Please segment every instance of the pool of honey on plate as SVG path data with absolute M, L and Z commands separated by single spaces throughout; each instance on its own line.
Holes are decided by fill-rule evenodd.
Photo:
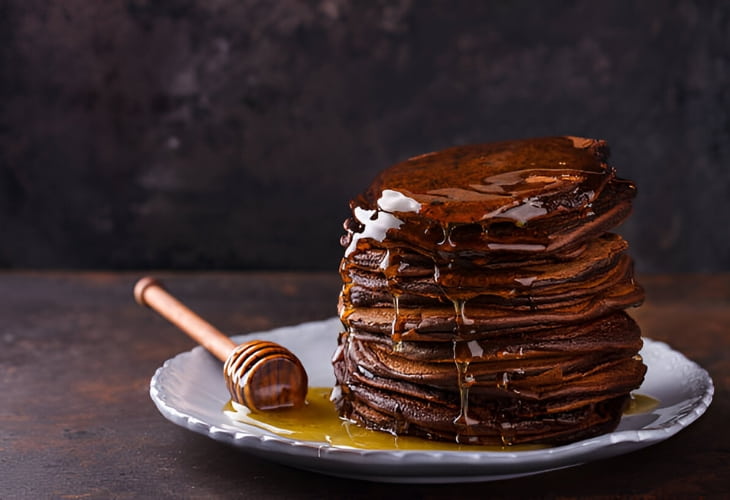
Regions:
M 650 396 L 637 393 L 633 393 L 627 407 L 623 413 L 625 416 L 636 415 L 650 412 L 657 408 L 660 402 L 656 399 Z
M 250 412 L 244 407 L 234 407 L 229 401 L 222 410 L 233 420 L 255 426 L 280 436 L 295 440 L 325 443 L 336 447 L 366 449 L 391 450 L 462 451 L 522 451 L 544 449 L 548 445 L 521 445 L 499 446 L 463 445 L 456 443 L 434 441 L 408 436 L 397 436 L 384 432 L 367 429 L 350 422 L 340 419 L 330 397 L 331 388 L 309 388 L 306 407 L 296 409 L 266 412 Z M 626 415 L 643 413 L 653 410 L 659 402 L 648 396 L 636 394 L 632 396 L 631 401 L 625 413 Z

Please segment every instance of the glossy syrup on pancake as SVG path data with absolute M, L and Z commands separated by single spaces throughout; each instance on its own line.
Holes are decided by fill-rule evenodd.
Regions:
M 389 213 L 410 212 L 447 225 L 481 222 L 487 220 L 505 219 L 522 224 L 561 208 L 573 208 L 590 204 L 606 181 L 609 168 L 605 161 L 605 144 L 601 141 L 569 137 L 556 137 L 456 147 L 415 157 L 386 169 L 375 180 L 361 201 L 369 208 L 377 208 Z
M 409 248 L 448 261 L 461 251 L 487 262 L 500 254 L 519 253 L 526 254 L 553 253 L 575 246 L 577 240 L 600 234 L 602 226 L 616 226 L 628 213 L 635 189 L 632 183 L 616 178 L 614 170 L 606 164 L 608 152 L 604 141 L 571 137 L 556 137 L 457 147 L 413 158 L 384 170 L 364 193 L 351 203 L 353 215 L 346 225 L 346 255 L 351 254 L 362 241 L 388 248 Z

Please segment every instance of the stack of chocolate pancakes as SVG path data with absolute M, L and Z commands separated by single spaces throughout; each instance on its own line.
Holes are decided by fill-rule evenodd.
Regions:
M 637 353 L 642 345 L 639 327 L 623 310 L 641 303 L 644 291 L 635 282 L 625 240 L 609 231 L 628 217 L 636 186 L 619 178 L 607 163 L 608 149 L 604 141 L 571 137 L 554 137 L 459 147 L 411 158 L 382 172 L 367 190 L 351 203 L 352 215 L 345 223 L 345 255 L 340 268 L 343 284 L 338 311 L 344 326 L 333 361 L 337 383 L 333 396 L 341 416 L 362 425 L 392 433 L 474 444 L 495 445 L 569 442 L 610 431 L 618 424 L 631 392 L 641 384 L 646 369 Z

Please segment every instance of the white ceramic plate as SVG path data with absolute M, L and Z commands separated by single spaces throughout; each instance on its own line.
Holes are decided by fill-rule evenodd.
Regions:
M 712 380 L 704 369 L 663 343 L 644 338 L 643 357 L 648 369 L 644 383 L 637 392 L 660 400 L 656 409 L 648 413 L 624 417 L 615 432 L 571 444 L 538 450 L 511 452 L 458 451 L 368 450 L 334 447 L 326 443 L 291 440 L 230 419 L 221 411 L 229 397 L 223 381 L 221 363 L 199 347 L 168 360 L 156 372 L 151 381 L 150 394 L 161 413 L 174 423 L 273 461 L 303 469 L 339 476 L 378 481 L 433 483 L 495 480 L 539 473 L 572 466 L 637 450 L 668 438 L 693 422 L 703 414 L 711 402 L 714 390 Z M 308 373 L 311 387 L 331 386 L 334 382 L 330 361 L 341 325 L 337 318 L 233 338 L 237 343 L 254 338 L 274 341 L 286 346 L 301 359 Z

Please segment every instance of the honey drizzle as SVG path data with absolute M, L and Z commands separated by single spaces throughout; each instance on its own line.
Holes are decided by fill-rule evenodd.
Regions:
M 478 424 L 478 421 L 469 416 L 469 389 L 474 383 L 474 377 L 468 373 L 469 361 L 465 361 L 458 359 L 456 352 L 460 347 L 460 342 L 454 341 L 454 347 L 455 353 L 454 357 L 457 370 L 460 403 L 459 413 L 453 421 L 458 430 L 456 437 L 455 442 L 461 444 L 465 444 L 469 442 L 469 437 L 471 426 Z
M 391 338 L 394 352 L 401 351 L 403 347 L 402 342 L 402 336 L 405 324 L 405 318 L 401 316 L 400 312 L 399 295 L 395 294 L 393 296 L 393 320 L 391 328 Z
M 467 333 L 466 328 L 474 324 L 474 320 L 467 317 L 465 313 L 465 306 L 467 301 L 464 299 L 454 299 L 452 301 L 455 309 L 456 317 L 455 315 L 456 323 L 456 331 L 455 331 L 457 338 L 462 337 L 464 333 Z M 469 330 L 468 333 L 474 333 L 474 330 Z
M 436 244 L 439 246 L 445 246 L 454 247 L 456 246 L 452 239 L 453 231 L 457 226 L 453 224 L 448 223 L 440 225 L 442 233 L 442 239 Z
M 459 413 L 453 421 L 458 430 L 455 442 L 464 444 L 469 442 L 472 425 L 477 425 L 479 420 L 469 417 L 469 396 L 470 388 L 475 382 L 474 376 L 469 374 L 469 365 L 474 356 L 468 343 L 462 340 L 464 334 L 474 321 L 466 316 L 465 311 L 466 299 L 452 299 L 455 312 L 455 337 L 453 341 L 453 357 L 457 373 L 457 380 L 459 395 Z M 438 282 L 438 273 L 434 272 L 434 279 Z M 435 270 L 438 271 L 438 266 L 434 265 Z

